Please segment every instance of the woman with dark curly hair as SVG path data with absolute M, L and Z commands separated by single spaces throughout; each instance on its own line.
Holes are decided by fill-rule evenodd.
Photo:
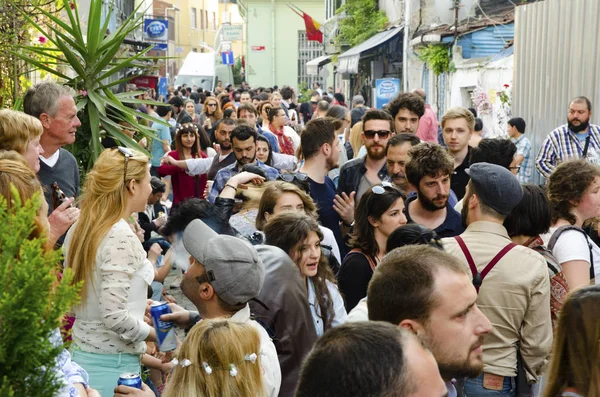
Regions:
M 600 216 L 600 168 L 584 160 L 577 160 L 561 163 L 549 177 L 547 194 L 552 211 L 552 226 L 549 233 L 542 235 L 544 242 L 559 262 L 562 268 L 570 290 L 576 289 L 588 285 L 596 273 L 600 273 L 600 249 L 587 235 L 582 228 L 586 221 Z

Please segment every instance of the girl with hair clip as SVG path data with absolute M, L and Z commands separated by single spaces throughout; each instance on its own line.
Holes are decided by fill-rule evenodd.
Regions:
M 298 267 L 307 289 L 308 300 L 317 336 L 321 336 L 327 330 L 345 322 L 347 315 L 342 297 L 336 285 L 335 278 L 321 250 L 321 243 L 323 235 L 316 220 L 302 212 L 284 212 L 269 220 L 264 228 L 266 244 L 276 246 L 285 251 Z
M 262 130 L 269 130 L 268 115 L 270 111 L 273 107 L 272 103 L 268 101 L 264 101 L 259 103 L 257 110 L 259 114 L 259 126 L 260 126 Z
M 158 169 L 159 176 L 166 176 L 170 174 L 173 192 L 173 205 L 176 206 L 182 201 L 191 197 L 204 198 L 204 193 L 207 183 L 207 178 L 206 173 L 194 176 L 189 176 L 184 169 L 163 162 Z M 201 151 L 200 142 L 200 136 L 197 127 L 193 124 L 189 123 L 182 126 L 177 130 L 175 138 L 175 147 L 177 149 L 166 154 L 176 161 L 203 158 L 208 158 L 206 154 Z
M 176 365 L 162 395 L 164 397 L 250 397 L 265 396 L 262 378 L 261 362 L 260 339 L 258 332 L 249 324 L 235 322 L 231 320 L 221 319 L 210 320 L 206 319 L 201 321 L 190 330 L 181 347 L 178 356 L 174 361 Z
M 256 152 L 256 158 L 265 164 L 279 170 L 294 171 L 297 167 L 298 159 L 294 156 L 274 152 L 268 139 L 263 134 L 258 134 L 256 140 L 257 145 Z
M 86 179 L 81 202 L 81 215 L 78 222 L 68 231 L 64 246 L 65 267 L 72 268 L 74 275 L 74 283 L 83 282 L 80 304 L 72 308 L 76 318 L 72 329 L 73 343 L 72 348 L 74 360 L 89 373 L 92 387 L 97 388 L 103 396 L 110 396 L 121 373 L 128 372 L 140 372 L 140 357 L 145 351 L 145 341 L 156 341 L 155 329 L 144 322 L 147 290 L 154 277 L 154 268 L 147 258 L 141 243 L 126 221 L 133 212 L 144 212 L 151 189 L 148 157 L 132 149 L 119 147 L 103 151 Z
M 373 186 L 361 198 L 355 212 L 355 220 L 354 229 L 350 242 L 352 249 L 344 258 L 338 277 L 340 288 L 346 299 L 346 309 L 349 311 L 357 305 L 359 301 L 367 295 L 367 288 L 376 267 L 386 253 L 386 246 L 389 235 L 398 227 L 408 222 L 404 213 L 404 194 L 389 182 L 382 182 L 382 184 Z
M 578 397 L 591 397 L 600 395 L 600 318 L 598 314 L 600 310 L 600 284 L 581 288 L 571 293 L 566 300 L 560 314 L 554 340 L 551 363 L 548 374 L 548 383 L 544 385 L 543 397 L 557 397 L 561 396 Z

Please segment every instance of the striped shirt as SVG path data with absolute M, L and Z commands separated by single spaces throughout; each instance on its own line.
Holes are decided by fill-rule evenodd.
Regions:
M 535 161 L 535 165 L 540 174 L 547 179 L 559 163 L 569 160 L 578 159 L 582 157 L 585 141 L 580 141 L 575 133 L 569 130 L 567 125 L 563 125 L 552 131 L 544 141 Z M 600 164 L 600 126 L 596 125 L 590 124 L 589 128 L 590 140 L 586 159 L 591 162 L 596 164 Z
M 516 139 L 512 139 L 512 142 L 517 146 L 517 150 L 515 155 L 523 155 L 524 158 L 520 165 L 520 168 L 517 175 L 517 178 L 521 184 L 529 183 L 533 174 L 533 168 L 534 170 L 533 162 L 531 158 L 532 146 L 530 141 L 523 135 Z

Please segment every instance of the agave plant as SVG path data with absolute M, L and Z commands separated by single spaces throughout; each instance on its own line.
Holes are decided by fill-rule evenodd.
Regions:
M 138 13 L 139 7 L 131 14 L 115 32 L 108 32 L 108 26 L 113 7 L 106 18 L 102 19 L 102 0 L 91 0 L 87 29 L 83 30 L 76 2 L 72 2 L 63 10 L 68 20 L 64 20 L 37 6 L 35 10 L 52 22 L 42 27 L 26 14 L 17 4 L 13 4 L 31 24 L 48 42 L 46 46 L 32 45 L 18 45 L 14 47 L 13 53 L 29 64 L 58 78 L 76 90 L 78 94 L 76 101 L 82 123 L 77 139 L 72 150 L 84 172 L 90 168 L 103 149 L 101 145 L 101 129 L 122 144 L 146 152 L 134 140 L 124 133 L 119 122 L 127 123 L 129 128 L 142 136 L 151 138 L 155 136 L 153 130 L 138 122 L 138 117 L 153 123 L 157 120 L 124 104 L 158 103 L 135 99 L 141 92 L 114 93 L 113 89 L 119 85 L 128 82 L 133 76 L 123 77 L 128 68 L 147 69 L 154 59 L 165 59 L 146 56 L 151 46 L 131 56 L 122 50 L 125 37 L 142 26 L 144 13 Z M 75 77 L 68 76 L 64 69 L 70 69 L 75 73 Z

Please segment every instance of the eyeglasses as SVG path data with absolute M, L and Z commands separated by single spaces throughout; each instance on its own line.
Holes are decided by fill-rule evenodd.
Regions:
M 379 195 L 383 194 L 387 191 L 384 189 L 388 188 L 392 188 L 394 186 L 389 182 L 383 181 L 380 185 L 376 185 L 371 188 L 372 192 Z
M 512 166 L 514 167 L 509 167 L 509 170 L 512 170 L 510 171 L 515 170 L 516 172 L 520 172 L 519 171 L 521 167 L 522 166 Z
M 124 176 L 123 181 L 125 185 L 127 181 L 127 179 L 126 181 L 128 162 L 130 157 L 133 157 L 133 153 L 130 149 L 120 146 L 118 148 L 119 152 L 123 154 L 124 156 Z
M 294 180 L 295 179 L 301 182 L 304 182 L 308 180 L 308 175 L 304 173 L 300 172 L 296 173 L 288 173 L 280 174 L 277 178 L 277 180 L 281 180 L 287 182 L 293 182 Z
M 368 139 L 372 139 L 374 138 L 376 134 L 380 137 L 378 138 L 386 139 L 391 133 L 391 131 L 387 130 L 366 130 L 362 132 L 364 133 L 364 134 Z

